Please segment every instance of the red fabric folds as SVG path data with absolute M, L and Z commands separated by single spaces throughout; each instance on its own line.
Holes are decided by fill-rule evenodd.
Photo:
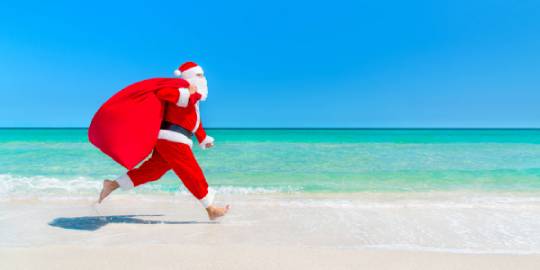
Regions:
M 152 151 L 157 140 L 158 135 L 162 120 L 164 107 L 162 103 L 154 93 L 158 90 L 169 87 L 178 88 L 185 88 L 189 87 L 189 83 L 183 79 L 175 78 L 154 78 L 135 83 L 121 90 L 104 103 L 96 113 L 93 118 L 90 126 L 88 132 L 89 141 L 104 153 L 129 170 L 134 167 L 148 156 Z

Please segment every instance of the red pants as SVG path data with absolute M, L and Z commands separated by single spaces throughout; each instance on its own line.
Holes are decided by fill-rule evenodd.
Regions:
M 130 170 L 127 174 L 133 186 L 138 186 L 149 182 L 158 180 L 162 176 L 171 168 L 182 181 L 188 190 L 206 207 L 212 203 L 213 198 L 213 194 L 209 194 L 208 185 L 202 171 L 197 162 L 189 145 L 160 139 L 157 142 L 151 157 L 142 164 L 138 168 Z M 124 175 L 124 180 L 121 176 L 118 181 L 121 187 L 126 180 Z

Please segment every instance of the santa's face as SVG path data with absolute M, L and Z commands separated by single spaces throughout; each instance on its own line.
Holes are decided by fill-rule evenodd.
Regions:
M 206 77 L 205 78 L 204 73 L 196 73 L 193 77 L 186 79 L 189 83 L 196 86 L 197 88 L 197 92 L 198 92 L 202 95 L 201 99 L 202 101 L 206 100 L 206 99 L 208 95 L 208 89 Z

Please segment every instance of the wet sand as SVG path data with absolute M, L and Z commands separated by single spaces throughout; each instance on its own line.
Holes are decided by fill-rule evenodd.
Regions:
M 0 202 L 0 269 L 247 269 L 510 269 L 538 269 L 540 265 L 540 254 L 522 249 L 517 252 L 489 252 L 481 243 L 470 242 L 479 247 L 456 249 L 461 244 L 452 233 L 458 234 L 444 223 L 444 218 L 469 215 L 483 219 L 493 211 L 501 211 L 498 207 L 482 209 L 457 205 L 449 209 L 439 207 L 444 198 L 435 205 L 427 205 L 418 199 L 404 201 L 394 198 L 363 194 L 360 200 L 358 194 L 332 195 L 222 195 L 217 202 L 228 202 L 233 205 L 230 215 L 218 222 L 209 222 L 199 204 L 189 196 L 155 197 L 116 194 L 101 205 L 94 205 L 93 199 L 64 199 L 60 200 L 20 199 Z M 382 245 L 398 241 L 417 241 L 415 246 Z M 414 226 L 430 222 L 440 226 L 420 229 Z M 391 229 L 388 225 L 403 225 L 403 230 Z M 409 217 L 416 217 L 415 223 L 407 223 Z M 536 205 L 529 205 L 527 209 L 536 211 Z M 476 228 L 483 231 L 497 228 Z M 456 199 L 454 194 L 447 197 Z

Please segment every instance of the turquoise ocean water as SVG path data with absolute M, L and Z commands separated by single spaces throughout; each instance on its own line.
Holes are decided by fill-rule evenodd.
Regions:
M 216 138 L 216 146 L 211 150 L 203 151 L 194 146 L 195 152 L 211 186 L 222 192 L 239 193 L 296 192 L 312 192 L 335 193 L 365 192 L 458 191 L 462 190 L 483 191 L 540 191 L 540 130 L 483 130 L 441 129 L 437 130 L 417 129 L 334 129 L 209 129 L 208 133 Z M 115 178 L 126 171 L 88 142 L 86 129 L 0 129 L 0 196 L 51 195 L 95 195 L 103 178 Z M 160 180 L 139 188 L 134 192 L 167 194 L 185 190 L 174 174 L 168 173 Z
M 216 147 L 203 152 L 195 145 L 194 149 L 210 185 L 218 191 L 217 202 L 233 204 L 233 210 L 225 225 L 263 235 L 256 244 L 290 241 L 307 245 L 364 248 L 420 249 L 465 252 L 512 253 L 540 253 L 540 130 L 371 130 L 211 129 L 207 132 L 216 138 Z M 86 129 L 0 129 L 0 228 L 0 245 L 32 245 L 36 243 L 59 243 L 58 235 L 43 233 L 43 220 L 38 219 L 54 209 L 63 216 L 72 214 L 101 215 L 114 209 L 119 213 L 140 213 L 142 208 L 154 213 L 161 213 L 170 207 L 174 209 L 183 202 L 196 203 L 173 173 L 168 173 L 162 179 L 127 192 L 121 190 L 113 198 L 124 196 L 123 202 L 146 201 L 144 205 L 118 203 L 111 199 L 101 213 L 93 206 L 104 178 L 114 179 L 126 171 L 88 142 Z M 230 239 L 251 239 L 240 233 Z M 77 235 L 72 240 L 80 243 L 82 235 Z M 255 215 L 270 210 L 272 215 Z M 170 239 L 160 239 L 162 244 Z M 92 233 L 86 241 L 92 241 Z M 113 235 L 111 239 L 123 236 Z

